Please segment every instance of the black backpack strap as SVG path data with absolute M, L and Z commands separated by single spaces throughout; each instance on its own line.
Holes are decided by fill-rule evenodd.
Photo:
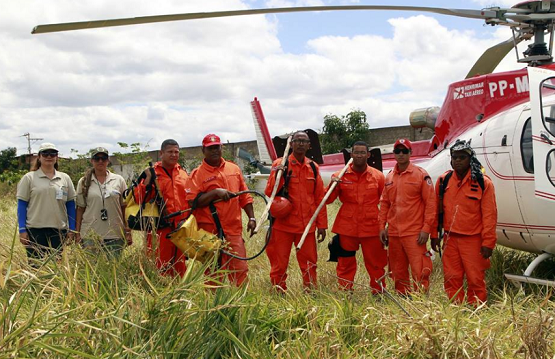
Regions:
M 440 195 L 443 196 L 447 187 L 448 183 L 454 172 L 455 171 L 450 171 L 444 178 L 442 186 L 440 188 Z
M 311 167 L 315 178 L 317 177 L 318 171 L 314 162 L 312 161 L 310 161 L 309 164 Z
M 312 169 L 314 175 L 315 181 L 317 180 L 318 171 L 314 162 L 315 161 L 310 161 L 309 163 Z M 316 181 L 313 192 L 315 193 L 316 188 Z
M 279 190 L 276 194 L 278 196 L 288 198 L 288 186 L 292 173 L 292 171 L 288 171 L 289 169 L 288 164 L 289 166 L 289 162 L 288 158 L 289 156 L 288 153 L 285 161 L 283 173 L 284 175 L 284 184 Z
M 485 184 L 483 176 L 479 176 L 481 177 L 478 177 L 477 181 L 483 192 L 485 189 Z
M 438 229 L 437 227 L 439 238 L 443 238 L 443 231 L 444 215 L 443 202 L 444 194 L 446 190 L 449 181 L 453 174 L 453 171 L 448 172 L 445 176 L 446 177 L 440 178 L 439 192 L 438 211 Z

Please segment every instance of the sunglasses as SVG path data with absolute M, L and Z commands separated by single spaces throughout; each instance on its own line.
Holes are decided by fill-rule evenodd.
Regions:
M 57 151 L 44 151 L 39 153 L 44 157 L 55 157 L 59 154 L 58 153 Z
M 410 150 L 405 148 L 401 149 L 399 148 L 395 148 L 393 152 L 395 153 L 393 154 L 398 154 L 402 153 L 405 154 L 409 154 Z
M 300 144 L 309 144 L 310 142 L 310 140 L 298 139 L 294 139 L 296 140 L 292 140 L 292 142 Z
M 92 160 L 95 161 L 107 161 L 109 157 L 105 155 L 104 156 L 100 156 L 96 155 L 92 157 Z
M 454 160 L 465 160 L 469 158 L 471 156 L 467 155 L 451 155 L 451 158 Z

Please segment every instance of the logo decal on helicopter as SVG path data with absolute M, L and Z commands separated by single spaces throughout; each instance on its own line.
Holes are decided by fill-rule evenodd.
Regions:
M 453 93 L 454 99 L 455 100 L 479 95 L 483 95 L 484 91 L 483 89 L 484 85 L 484 81 L 477 83 L 459 87 L 455 88 Z

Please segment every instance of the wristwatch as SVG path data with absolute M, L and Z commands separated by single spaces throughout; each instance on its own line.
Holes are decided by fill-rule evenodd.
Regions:
M 256 223 L 256 218 L 249 218 L 249 221 L 255 221 Z

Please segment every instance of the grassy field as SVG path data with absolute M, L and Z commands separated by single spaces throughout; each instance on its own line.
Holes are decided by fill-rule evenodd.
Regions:
M 52 260 L 36 271 L 26 265 L 25 253 L 16 236 L 15 200 L 11 197 L 0 200 L 0 358 L 345 358 L 552 358 L 555 353 L 553 338 L 555 306 L 546 288 L 531 288 L 524 294 L 503 281 L 502 271 L 521 272 L 530 259 L 527 255 L 504 249 L 496 250 L 487 280 L 491 290 L 489 303 L 479 308 L 449 304 L 442 290 L 441 263 L 436 259 L 430 293 L 406 299 L 393 295 L 395 299 L 410 315 L 405 314 L 389 297 L 370 295 L 367 275 L 360 265 L 354 294 L 337 291 L 334 264 L 326 262 L 328 252 L 324 243 L 319 246 L 319 289 L 310 294 L 303 293 L 296 261 L 292 257 L 289 280 L 290 290 L 286 295 L 273 294 L 269 282 L 269 265 L 265 255 L 250 262 L 249 284 L 239 290 L 224 283 L 217 289 L 208 289 L 201 265 L 192 265 L 185 278 L 170 279 L 158 276 L 150 259 L 143 255 L 141 233 L 135 233 L 135 244 L 125 250 L 122 260 L 117 262 L 89 256 L 76 246 L 68 246 L 61 261 Z M 332 205 L 330 213 L 338 208 Z

